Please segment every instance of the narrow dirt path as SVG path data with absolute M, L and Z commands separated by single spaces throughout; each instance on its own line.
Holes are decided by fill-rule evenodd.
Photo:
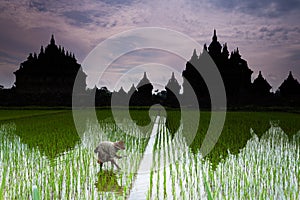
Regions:
M 150 174 L 151 166 L 153 165 L 152 152 L 153 154 L 154 145 L 157 134 L 160 118 L 160 116 L 157 116 L 153 127 L 149 141 L 144 153 L 144 155 L 139 167 L 135 181 L 129 196 L 128 198 L 129 200 L 133 200 L 140 199 L 138 200 L 146 199 L 146 197 L 150 184 Z
M 190 151 L 182 134 L 182 128 L 181 126 L 172 139 L 171 136 L 165 125 L 165 118 L 157 116 L 155 121 L 149 142 L 147 146 L 134 183 L 128 199 L 130 200 L 157 199 L 207 199 L 207 195 L 204 188 L 202 174 L 203 172 L 200 160 L 202 159 L 199 155 L 195 155 Z

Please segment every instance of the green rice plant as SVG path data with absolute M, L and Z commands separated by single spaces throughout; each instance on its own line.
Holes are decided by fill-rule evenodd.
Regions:
M 29 109 L 22 109 L 24 110 L 16 109 L 3 109 L 1 110 L 0 111 L 0 121 L 5 122 L 16 119 L 27 118 L 33 117 L 46 115 L 53 114 L 62 113 L 67 111 L 65 110 L 51 110 L 43 109 L 45 110 Z
M 39 192 L 37 186 L 34 185 L 33 188 L 32 195 L 32 199 L 35 200 L 40 200 L 40 197 Z
M 246 146 L 237 148 L 241 149 L 233 154 L 230 149 L 227 149 L 227 156 L 222 158 L 219 164 L 214 167 L 208 157 L 199 159 L 199 154 L 195 154 L 185 151 L 186 146 L 180 141 L 179 137 L 175 135 L 173 139 L 174 143 L 168 143 L 168 148 L 167 152 L 173 152 L 173 156 L 168 156 L 173 159 L 174 167 L 170 168 L 175 178 L 171 178 L 172 189 L 170 190 L 173 197 L 178 195 L 171 191 L 179 190 L 180 194 L 179 198 L 184 199 L 184 198 L 191 199 L 201 196 L 204 192 L 208 196 L 202 198 L 216 199 L 231 198 L 237 197 L 242 199 L 245 198 L 260 198 L 254 194 L 262 193 L 261 197 L 265 198 L 271 194 L 276 195 L 281 194 L 281 199 L 291 196 L 297 198 L 297 183 L 295 187 L 291 183 L 293 175 L 287 175 L 285 169 L 289 169 L 293 166 L 299 169 L 298 165 L 292 163 L 299 159 L 299 146 L 285 139 L 286 137 L 278 128 L 272 126 L 268 133 L 262 134 L 260 138 L 249 129 L 247 135 L 247 139 L 249 134 L 251 139 L 246 141 Z M 278 164 L 287 160 L 287 166 L 278 168 L 269 168 L 268 166 L 273 166 L 274 160 L 269 163 L 263 162 L 269 159 L 276 159 Z M 287 189 L 281 193 L 272 186 L 280 185 L 283 180 L 286 182 L 284 188 L 294 188 L 294 190 Z M 163 141 L 169 140 L 157 136 L 161 142 L 158 141 L 159 146 L 158 151 L 167 151 L 160 145 L 167 145 Z M 181 155 L 173 151 L 172 145 L 175 145 L 179 152 L 181 151 L 179 146 L 183 146 L 182 151 L 186 152 Z M 246 170 L 244 166 L 254 165 L 253 170 Z M 163 173 L 164 177 L 172 173 Z M 193 166 L 198 166 L 203 165 L 203 169 Z M 194 189 L 196 184 L 201 187 Z M 252 191 L 248 191 L 250 188 L 256 188 Z M 241 153 L 245 151 L 249 152 L 247 154 Z M 278 174 L 282 174 L 280 179 Z M 189 194 L 184 192 L 189 190 Z M 247 130 L 239 128 L 238 130 Z M 176 186 L 178 181 L 179 187 Z M 234 128 L 230 130 L 236 131 Z M 263 179 L 264 183 L 260 180 Z M 166 162 L 164 157 L 164 163 Z M 164 192 L 164 189 L 160 191 Z
M 153 182 L 153 170 L 151 170 L 150 173 L 150 178 L 149 189 L 147 195 L 147 199 L 151 199 L 152 192 Z
M 4 189 L 6 180 L 7 172 L 7 167 L 3 167 L 2 176 L 1 184 L 0 189 L 0 199 L 3 200 L 4 200 Z
M 94 185 L 94 178 L 96 175 L 97 164 L 92 152 L 97 143 L 103 139 L 92 136 L 99 132 L 104 132 L 100 137 L 105 136 L 107 140 L 115 140 L 124 139 L 128 145 L 125 154 L 130 155 L 132 165 L 125 165 L 126 160 L 120 160 L 122 168 L 122 176 L 117 177 L 119 185 L 126 185 L 124 195 L 128 194 L 130 186 L 134 178 L 132 171 L 137 169 L 141 154 L 147 143 L 147 138 L 137 138 L 131 135 L 127 135 L 116 127 L 113 123 L 109 123 L 104 126 L 95 128 L 93 124 L 88 125 L 91 131 L 87 131 L 82 140 L 75 143 L 72 143 L 76 137 L 72 136 L 74 128 L 72 125 L 69 113 L 65 112 L 49 116 L 45 115 L 38 118 L 32 117 L 29 119 L 23 118 L 14 121 L 14 125 L 17 129 L 13 129 L 12 133 L 8 133 L 8 127 L 3 131 L 7 133 L 0 141 L 0 152 L 10 153 L 10 157 L 6 161 L 1 153 L 1 158 L 0 162 L 11 163 L 12 167 L 7 170 L 7 177 L 18 177 L 20 183 L 16 184 L 14 179 L 9 179 L 3 182 L 6 188 L 4 196 L 13 199 L 17 197 L 25 199 L 32 195 L 30 183 L 25 180 L 32 180 L 33 184 L 42 186 L 41 195 L 41 199 L 58 199 L 67 198 L 84 199 L 90 197 L 96 199 L 101 196 L 106 198 L 121 198 L 116 194 L 112 194 L 98 192 Z M 108 186 L 116 182 L 106 179 Z M 134 144 L 138 144 L 139 148 L 132 148 Z M 115 187 L 111 186 L 110 190 Z
M 203 177 L 202 175 L 204 183 L 206 192 L 207 194 L 207 199 L 209 200 L 213 200 L 212 196 L 209 186 L 208 182 L 207 184 L 206 176 L 203 172 Z
M 75 136 L 76 132 L 70 111 L 13 119 L 11 123 L 4 122 L 0 129 L 0 164 L 8 168 L 0 168 L 1 181 L 0 198 L 9 199 L 28 199 L 32 194 L 32 185 L 39 185 L 40 199 L 123 199 L 128 197 L 135 179 L 136 172 L 148 142 L 147 134 L 126 119 L 122 123 L 117 125 L 111 117 L 105 118 L 98 124 L 87 119 L 85 131 L 81 138 Z M 178 127 L 173 135 L 165 124 L 165 120 L 160 120 L 158 134 L 156 135 L 153 154 L 154 164 L 151 168 L 149 184 L 147 199 L 156 198 L 191 199 L 201 198 L 228 199 L 236 197 L 242 199 L 254 199 L 271 197 L 277 199 L 299 199 L 300 161 L 300 152 L 299 143 L 296 136 L 284 133 L 280 127 L 270 125 L 269 120 L 279 120 L 279 126 L 286 122 L 280 119 L 296 119 L 286 127 L 298 122 L 298 115 L 286 113 L 248 113 L 238 112 L 227 114 L 227 120 L 219 141 L 211 154 L 204 158 L 198 150 L 202 140 L 206 122 L 200 127 L 193 144 L 189 148 L 185 142 L 183 131 L 188 131 Z M 103 170 L 109 174 L 110 171 L 116 174 L 109 176 L 98 176 L 99 169 L 93 150 L 100 140 L 125 140 L 127 149 L 119 154 L 129 156 L 125 159 L 117 160 L 122 169 L 115 173 L 110 164 L 105 164 Z M 194 122 L 193 111 L 188 111 L 191 118 L 189 124 Z M 202 120 L 209 120 L 209 114 L 203 113 Z M 106 115 L 106 110 L 97 111 L 97 115 Z M 96 182 L 100 184 L 100 189 L 95 186 Z M 269 121 L 265 127 L 263 121 Z M 134 114 L 138 116 L 139 110 Z M 168 126 L 172 126 L 170 120 Z M 269 125 L 269 129 L 265 130 Z

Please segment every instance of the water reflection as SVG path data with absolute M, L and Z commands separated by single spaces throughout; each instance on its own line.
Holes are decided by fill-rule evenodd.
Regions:
M 228 155 L 228 149 L 232 155 L 239 153 L 240 149 L 244 148 L 247 142 L 251 137 L 250 128 L 259 138 L 271 128 L 270 119 L 274 126 L 280 126 L 282 130 L 286 133 L 289 139 L 296 138 L 300 138 L 299 134 L 300 126 L 300 114 L 268 112 L 227 112 L 226 120 L 220 137 L 216 145 L 207 157 L 214 163 L 217 163 Z M 15 134 L 20 137 L 20 141 L 32 148 L 38 148 L 42 154 L 51 159 L 61 154 L 74 148 L 81 140 L 77 133 L 74 123 L 71 110 L 64 112 L 10 120 L 8 121 L 14 123 L 16 127 Z M 190 131 L 189 127 L 193 126 L 194 121 L 193 112 L 189 113 L 191 120 L 187 120 L 181 121 L 181 116 L 190 111 L 172 110 L 167 108 L 165 125 L 172 138 L 182 124 L 183 130 L 182 136 L 188 136 Z M 201 116 L 197 130 L 197 134 L 194 139 L 192 144 L 189 146 L 193 152 L 197 152 L 200 148 L 210 122 L 210 112 L 201 112 Z M 143 133 L 149 133 L 148 127 L 145 131 L 142 126 L 147 125 L 152 128 L 148 110 L 131 110 L 130 115 L 138 126 L 129 126 L 134 129 L 138 128 Z M 96 111 L 100 126 L 107 126 L 107 123 L 116 123 L 110 109 L 105 109 Z M 122 111 L 121 109 L 118 121 L 126 123 L 126 118 L 122 121 Z M 132 134 L 134 130 L 128 130 L 125 134 Z M 159 114 L 161 110 L 154 110 Z M 86 119 L 86 115 L 81 115 Z
M 300 115 L 288 113 L 264 112 L 227 112 L 225 123 L 221 134 L 216 144 L 212 150 L 206 157 L 212 162 L 214 167 L 222 160 L 228 156 L 228 151 L 232 154 L 237 154 L 244 148 L 248 141 L 252 136 L 250 132 L 251 128 L 259 138 L 271 128 L 271 126 L 280 126 L 290 140 L 291 140 L 300 129 Z M 189 120 L 180 121 L 180 112 L 173 111 L 168 117 L 166 121 L 166 127 L 169 133 L 173 136 L 181 124 L 183 128 L 181 133 L 183 137 L 189 137 L 191 129 L 189 128 L 195 124 L 195 119 L 193 119 L 193 112 L 190 112 Z M 210 120 L 210 112 L 201 112 L 197 133 L 192 142 L 189 146 L 194 153 L 198 152 L 206 135 Z
M 173 139 L 175 134 L 179 129 L 182 122 L 181 121 L 181 111 L 179 110 L 173 110 L 167 109 L 166 111 L 166 115 L 167 114 L 165 123 L 166 127 L 171 135 L 172 140 Z
M 98 192 L 115 192 L 121 195 L 123 194 L 123 188 L 118 182 L 118 177 L 116 173 L 112 170 L 100 170 L 97 174 L 97 180 L 95 184 L 96 188 L 97 188 Z
M 300 115 L 298 114 L 278 112 L 227 112 L 224 126 L 221 134 L 216 144 L 212 150 L 207 156 L 213 164 L 215 166 L 223 159 L 227 157 L 229 152 L 232 154 L 237 154 L 244 148 L 248 141 L 252 136 L 250 132 L 251 128 L 259 138 L 271 128 L 270 120 L 273 124 L 273 126 L 280 126 L 287 135 L 290 141 L 300 129 Z M 172 139 L 176 133 L 182 127 L 182 135 L 187 141 L 193 138 L 192 142 L 189 146 L 195 154 L 199 150 L 207 132 L 210 123 L 211 113 L 207 111 L 200 112 L 188 110 L 172 109 L 165 109 L 166 118 L 165 125 Z M 146 136 L 147 136 L 151 128 L 151 120 L 149 110 L 150 106 L 148 109 L 139 110 L 131 109 L 129 111 L 131 119 L 133 120 L 136 126 L 133 126 L 136 128 Z M 111 117 L 112 121 L 115 117 L 109 113 L 99 115 L 100 121 L 107 123 L 106 119 Z M 129 119 L 122 120 L 122 111 L 118 112 L 119 122 L 124 122 Z M 157 115 L 161 115 L 161 111 L 158 107 L 155 111 Z M 197 118 L 197 114 L 200 114 L 200 119 Z M 198 123 L 198 127 L 194 126 Z M 193 132 L 196 132 L 194 137 Z
M 29 148 L 37 149 L 50 160 L 74 148 L 76 144 L 80 143 L 80 138 L 77 133 L 73 120 L 71 111 L 62 113 L 50 114 L 32 117 L 21 118 L 21 119 L 10 120 L 10 122 L 14 123 L 16 128 L 14 134 L 20 138 L 20 143 L 27 144 Z
M 149 111 L 150 107 L 146 107 L 140 110 L 133 109 L 131 108 L 129 113 L 131 118 L 138 126 L 143 127 L 149 125 L 151 123 L 151 119 L 149 115 Z

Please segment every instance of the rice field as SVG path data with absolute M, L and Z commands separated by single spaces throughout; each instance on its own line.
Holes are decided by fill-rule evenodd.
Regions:
M 139 163 L 140 158 L 147 142 L 144 138 L 132 136 L 135 134 L 139 135 L 139 129 L 132 129 L 133 126 L 127 125 L 134 132 L 130 136 L 118 131 L 115 124 L 107 119 L 104 124 L 100 124 L 93 123 L 87 120 L 86 130 L 82 139 L 77 136 L 75 128 L 71 123 L 70 113 L 62 113 L 60 114 L 43 116 L 43 117 L 18 120 L 15 122 L 8 122 L 1 125 L 0 133 L 1 183 L 0 197 L 4 199 L 32 199 L 32 187 L 36 184 L 41 199 L 124 199 L 130 191 L 130 187 L 135 176 L 134 174 Z M 120 153 L 128 156 L 118 164 L 122 169 L 122 171 L 112 170 L 110 163 L 104 165 L 103 171 L 99 170 L 96 157 L 93 151 L 100 141 L 107 140 L 114 141 L 123 139 L 126 143 L 126 151 Z
M 27 112 L 17 111 L 9 117 L 3 117 L 0 128 L 0 199 L 33 199 L 34 195 L 33 188 L 37 188 L 39 199 L 133 199 L 133 193 L 139 190 L 141 199 L 300 199 L 300 118 L 298 114 L 285 113 L 241 112 L 228 112 L 222 134 L 213 150 L 204 158 L 199 150 L 210 116 L 208 112 L 201 113 L 201 118 L 195 139 L 191 145 L 187 145 L 185 136 L 194 120 L 193 111 L 187 111 L 190 118 L 186 123 L 177 122 L 178 114 L 175 110 L 168 113 L 168 120 L 163 116 L 158 117 L 158 113 L 153 112 L 149 118 L 144 116 L 145 112 L 132 111 L 137 121 L 133 122 L 126 118 L 114 119 L 109 111 L 100 109 L 97 113 L 99 123 L 86 118 L 84 133 L 80 138 L 77 134 L 72 117 L 71 111 L 59 111 Z M 125 140 L 127 150 L 117 153 L 125 158 L 116 160 L 122 170 L 118 170 L 106 162 L 101 172 L 93 151 L 99 142 L 105 140 Z M 141 171 L 147 153 L 152 157 L 148 171 Z M 136 184 L 142 175 L 144 181 L 142 189 Z M 136 124 L 148 125 L 143 128 Z M 159 119 L 155 124 L 155 119 Z
M 152 167 L 150 183 L 151 187 L 147 190 L 147 199 L 300 199 L 300 152 L 299 143 L 300 131 L 290 141 L 288 137 L 277 124 L 271 124 L 271 127 L 259 138 L 251 128 L 250 131 L 251 137 L 236 156 L 228 151 L 228 156 L 214 168 L 212 164 L 208 158 L 203 158 L 199 152 L 195 154 L 187 147 L 184 138 L 177 133 L 172 141 L 163 123 L 161 124 L 157 138 L 157 146 L 153 155 L 155 161 Z

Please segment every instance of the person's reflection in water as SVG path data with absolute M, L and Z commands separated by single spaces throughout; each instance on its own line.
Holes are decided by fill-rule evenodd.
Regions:
M 98 192 L 115 192 L 121 195 L 123 194 L 123 187 L 119 185 L 118 180 L 117 174 L 115 173 L 111 170 L 100 170 L 97 174 L 97 180 L 95 184 L 96 188 L 97 188 Z
M 172 140 L 173 139 L 181 124 L 181 110 L 170 110 L 166 109 L 166 111 L 167 115 L 165 123 L 166 127 L 171 135 Z

